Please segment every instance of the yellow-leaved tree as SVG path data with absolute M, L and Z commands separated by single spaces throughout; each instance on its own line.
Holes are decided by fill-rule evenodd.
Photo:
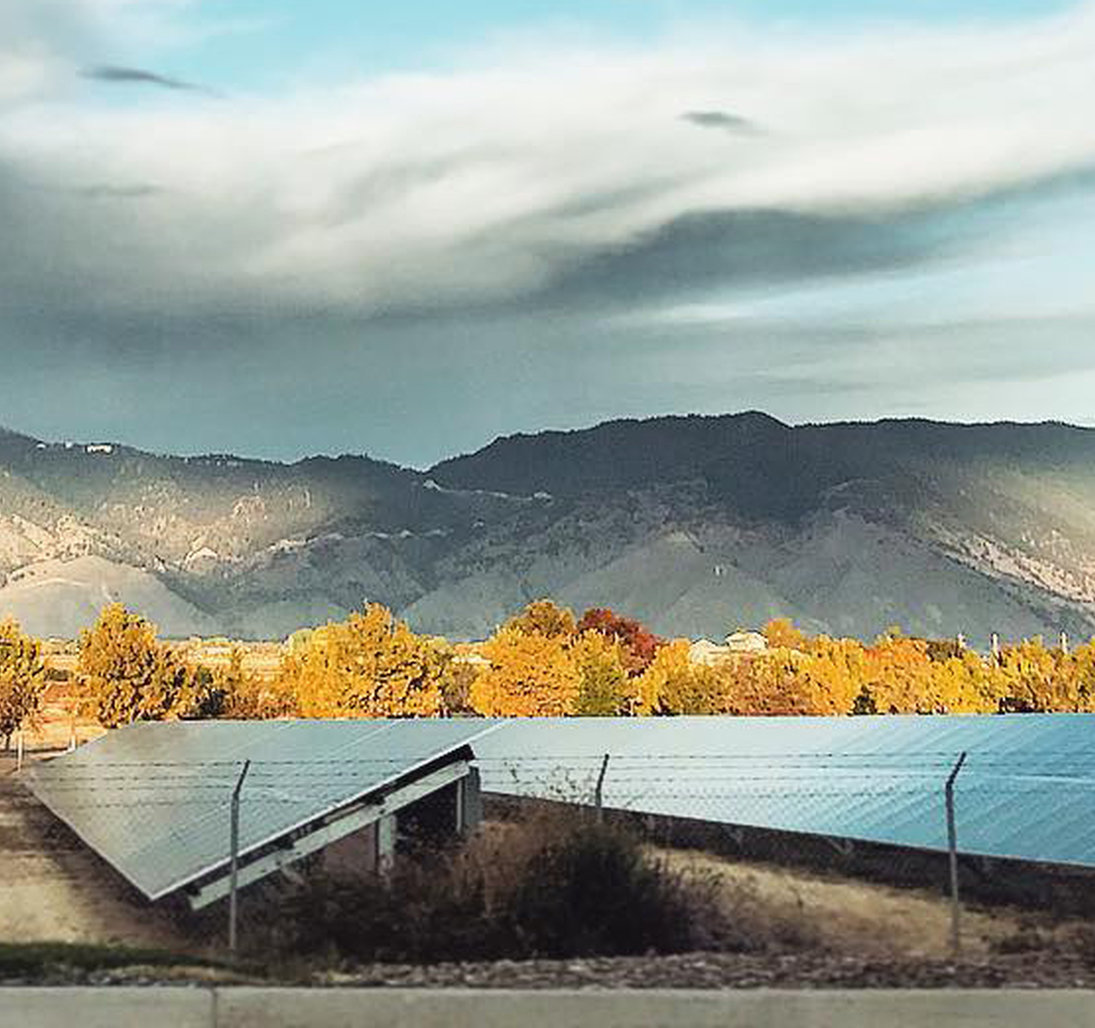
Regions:
M 14 620 L 0 621 L 0 734 L 3 738 L 5 749 L 9 749 L 12 735 L 34 720 L 40 708 L 46 682 L 46 667 L 40 642 L 24 634 Z
M 635 681 L 635 712 L 642 715 L 669 714 L 680 715 L 725 713 L 725 682 L 716 668 L 692 661 L 689 639 L 675 639 L 661 646 L 650 665 Z
M 549 637 L 568 637 L 574 635 L 576 626 L 573 613 L 567 608 L 561 607 L 549 599 L 541 599 L 529 603 L 521 612 L 510 619 L 503 627 L 515 629 L 525 633 L 535 633 Z
M 450 657 L 443 647 L 412 632 L 405 623 L 396 621 L 388 609 L 378 604 L 368 604 L 362 613 L 353 613 L 346 622 L 330 624 L 311 633 L 308 640 L 284 660 L 279 690 L 295 697 L 302 717 L 431 717 L 442 713 L 441 686 Z
M 103 608 L 95 625 L 81 634 L 77 670 L 84 697 L 103 727 L 114 727 L 136 721 L 188 716 L 202 705 L 201 687 L 195 672 L 157 641 L 156 627 L 118 602 Z
M 581 686 L 581 673 L 572 653 L 568 634 L 546 635 L 538 631 L 526 631 L 511 624 L 502 628 L 481 647 L 482 656 L 490 663 L 478 675 L 471 689 L 471 705 L 482 716 L 530 717 L 535 716 L 567 716 L 575 713 Z
M 582 633 L 571 647 L 573 659 L 579 674 L 579 692 L 576 703 L 576 713 L 581 716 L 623 716 L 631 713 L 636 693 L 635 687 L 626 670 L 627 659 L 622 645 L 618 640 L 592 630 Z

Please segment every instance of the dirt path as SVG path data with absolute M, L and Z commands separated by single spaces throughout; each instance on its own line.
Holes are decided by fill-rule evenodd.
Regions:
M 178 948 L 181 942 L 164 914 L 150 910 L 125 884 L 28 793 L 11 774 L 10 760 L 0 762 L 0 942 L 88 942 Z

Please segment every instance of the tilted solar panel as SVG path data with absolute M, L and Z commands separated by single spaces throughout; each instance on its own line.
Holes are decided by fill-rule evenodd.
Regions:
M 960 752 L 969 753 L 955 789 L 960 851 L 967 853 L 1053 863 L 1095 865 L 1095 715 L 1012 715 L 1008 716 L 894 716 L 835 718 L 752 718 L 550 719 L 515 721 L 476 744 L 484 791 L 590 803 L 606 753 L 603 801 L 607 808 L 938 850 L 947 849 L 943 785 Z
M 240 850 L 241 856 L 460 750 L 493 727 L 482 721 L 343 720 L 339 721 L 195 722 L 143 723 L 118 730 L 63 757 L 31 766 L 23 776 L 34 795 L 150 899 L 161 898 L 228 862 L 230 797 L 245 761 L 252 761 L 240 799 Z

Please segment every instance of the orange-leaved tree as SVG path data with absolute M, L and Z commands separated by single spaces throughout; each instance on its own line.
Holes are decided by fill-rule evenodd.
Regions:
M 806 649 L 808 641 L 807 636 L 795 626 L 790 618 L 783 617 L 771 619 L 764 627 L 763 634 L 769 646 L 773 648 L 783 648 L 800 651 Z
M 652 662 L 662 642 L 638 621 L 618 615 L 609 608 L 591 608 L 585 612 L 576 627 L 577 633 L 596 632 L 619 643 L 626 670 L 631 676 L 641 674 Z

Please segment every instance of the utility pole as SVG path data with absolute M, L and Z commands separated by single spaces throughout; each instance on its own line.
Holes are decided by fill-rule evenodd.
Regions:
M 234 958 L 237 953 L 238 937 L 237 928 L 238 898 L 239 814 L 241 790 L 250 765 L 250 760 L 246 760 L 233 790 L 230 807 L 230 877 L 228 938 L 230 955 Z
M 955 782 L 967 758 L 967 753 L 963 751 L 945 783 L 946 814 L 948 837 L 951 903 L 951 946 L 952 958 L 957 959 L 961 952 L 960 921 L 960 903 L 959 894 L 957 837 L 954 798 L 954 788 Z

